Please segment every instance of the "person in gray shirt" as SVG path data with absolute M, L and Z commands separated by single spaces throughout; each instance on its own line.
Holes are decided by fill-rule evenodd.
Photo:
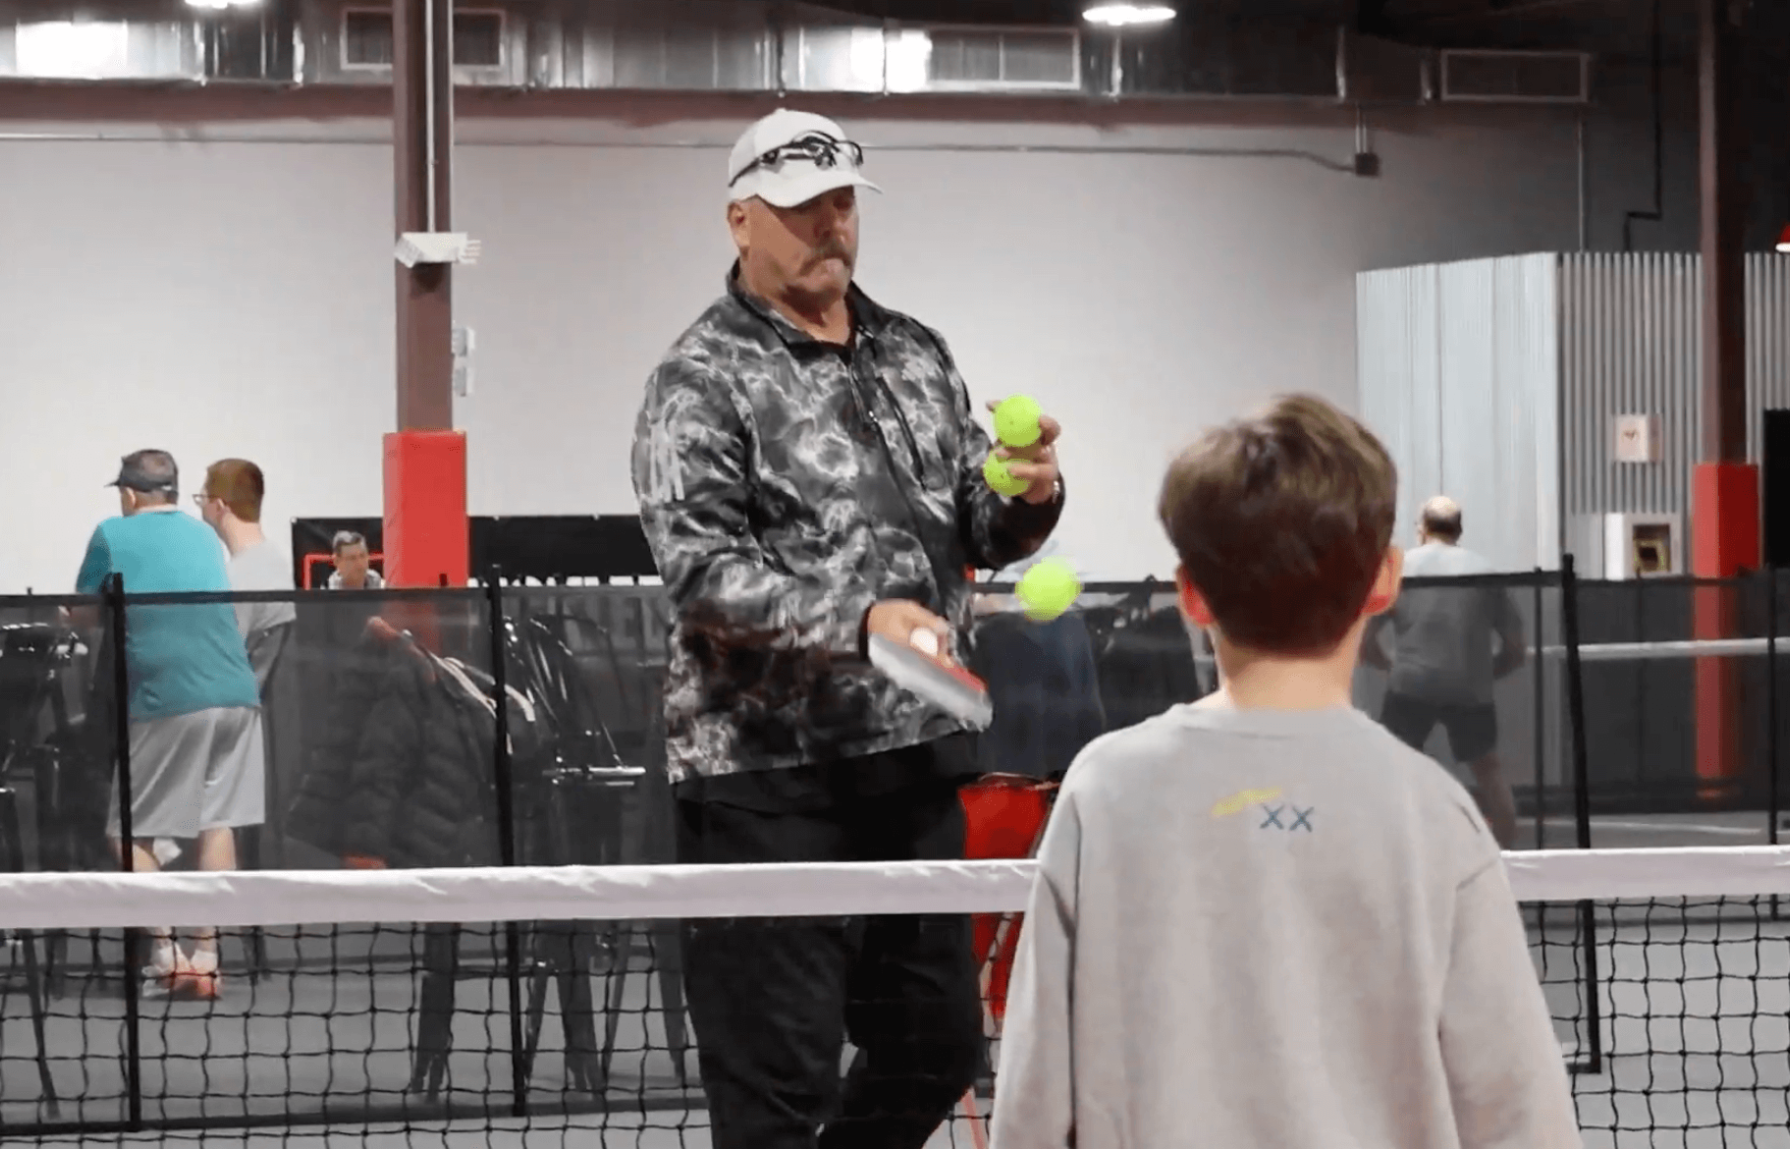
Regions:
M 233 592 L 291 591 L 293 587 L 292 567 L 286 556 L 265 538 L 260 519 L 266 489 L 263 473 L 255 463 L 242 459 L 223 459 L 208 467 L 202 490 L 193 496 L 204 520 L 219 536 L 229 554 L 227 569 Z M 279 645 L 272 638 L 296 620 L 296 608 L 292 601 L 257 601 L 234 603 L 238 621 L 259 686 L 265 689 Z
M 1582 1149 L 1568 1074 L 1498 848 L 1462 785 L 1351 705 L 1352 677 L 1366 622 L 1399 594 L 1400 552 L 1391 546 L 1397 474 L 1382 445 L 1355 421 L 1317 398 L 1292 397 L 1254 418 L 1217 429 L 1176 460 L 1162 488 L 1159 513 L 1180 558 L 1176 584 L 1184 617 L 1213 636 L 1222 682 L 1217 693 L 1091 743 L 1070 767 L 1043 839 L 1008 998 L 991 1126 L 994 1149 L 1282 1149 Z
M 1472 772 L 1477 800 L 1502 847 L 1512 848 L 1517 830 L 1514 797 L 1497 752 L 1499 736 L 1493 684 L 1525 664 L 1526 644 L 1522 619 L 1508 592 L 1496 586 L 1469 584 L 1457 587 L 1405 587 L 1394 610 L 1371 627 L 1363 647 L 1363 662 L 1391 672 L 1380 722 L 1407 744 L 1421 750 L 1438 724 L 1445 729 L 1454 758 Z M 1462 512 L 1454 501 L 1440 495 L 1426 503 L 1420 514 L 1419 546 L 1405 556 L 1405 578 L 1468 577 L 1489 574 L 1493 568 L 1483 557 L 1461 546 Z M 1392 648 L 1389 654 L 1384 643 L 1389 630 Z

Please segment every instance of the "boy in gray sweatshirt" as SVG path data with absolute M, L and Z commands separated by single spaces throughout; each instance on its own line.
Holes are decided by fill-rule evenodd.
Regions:
M 1211 431 L 1172 464 L 1158 510 L 1179 557 L 1178 588 L 1185 618 L 1213 636 L 1222 682 L 1218 694 L 1093 742 L 1072 765 L 1046 834 L 1010 991 L 992 1121 L 994 1149 L 1580 1149 L 1569 1082 L 1497 846 L 1469 795 L 1448 773 L 1351 707 L 1351 678 L 1366 621 L 1390 607 L 1399 587 L 1401 555 L 1391 544 L 1397 478 L 1383 446 L 1358 423 L 1321 400 L 1293 396 L 1253 418 Z

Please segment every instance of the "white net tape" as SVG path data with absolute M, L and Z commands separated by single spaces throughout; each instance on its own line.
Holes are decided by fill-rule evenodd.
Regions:
M 1027 861 L 941 861 L 730 866 L 625 866 L 203 873 L 32 873 L 0 877 L 0 928 L 25 929 L 297 925 L 309 923 L 448 922 L 465 923 L 546 920 L 628 921 L 679 918 L 1016 912 L 1025 909 L 1036 864 Z M 1513 852 L 1504 856 L 1513 889 L 1523 902 L 1565 902 L 1655 898 L 1790 895 L 1790 847 L 1707 848 Z

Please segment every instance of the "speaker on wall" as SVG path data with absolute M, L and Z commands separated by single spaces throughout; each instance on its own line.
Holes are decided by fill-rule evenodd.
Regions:
M 1790 567 L 1790 409 L 1769 409 L 1763 412 L 1763 462 L 1761 479 L 1764 563 L 1770 567 Z

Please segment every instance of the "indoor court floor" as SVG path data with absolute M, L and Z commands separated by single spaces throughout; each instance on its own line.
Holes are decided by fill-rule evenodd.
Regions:
M 1745 812 L 1593 816 L 1591 847 L 1597 849 L 1756 846 L 1770 845 L 1769 817 L 1762 811 Z M 1576 824 L 1570 816 L 1552 816 L 1544 821 L 1547 849 L 1578 849 Z M 1532 848 L 1536 842 L 1534 818 L 1519 819 L 1518 839 L 1520 848 Z M 1779 815 L 1782 840 L 1790 843 L 1790 821 Z

